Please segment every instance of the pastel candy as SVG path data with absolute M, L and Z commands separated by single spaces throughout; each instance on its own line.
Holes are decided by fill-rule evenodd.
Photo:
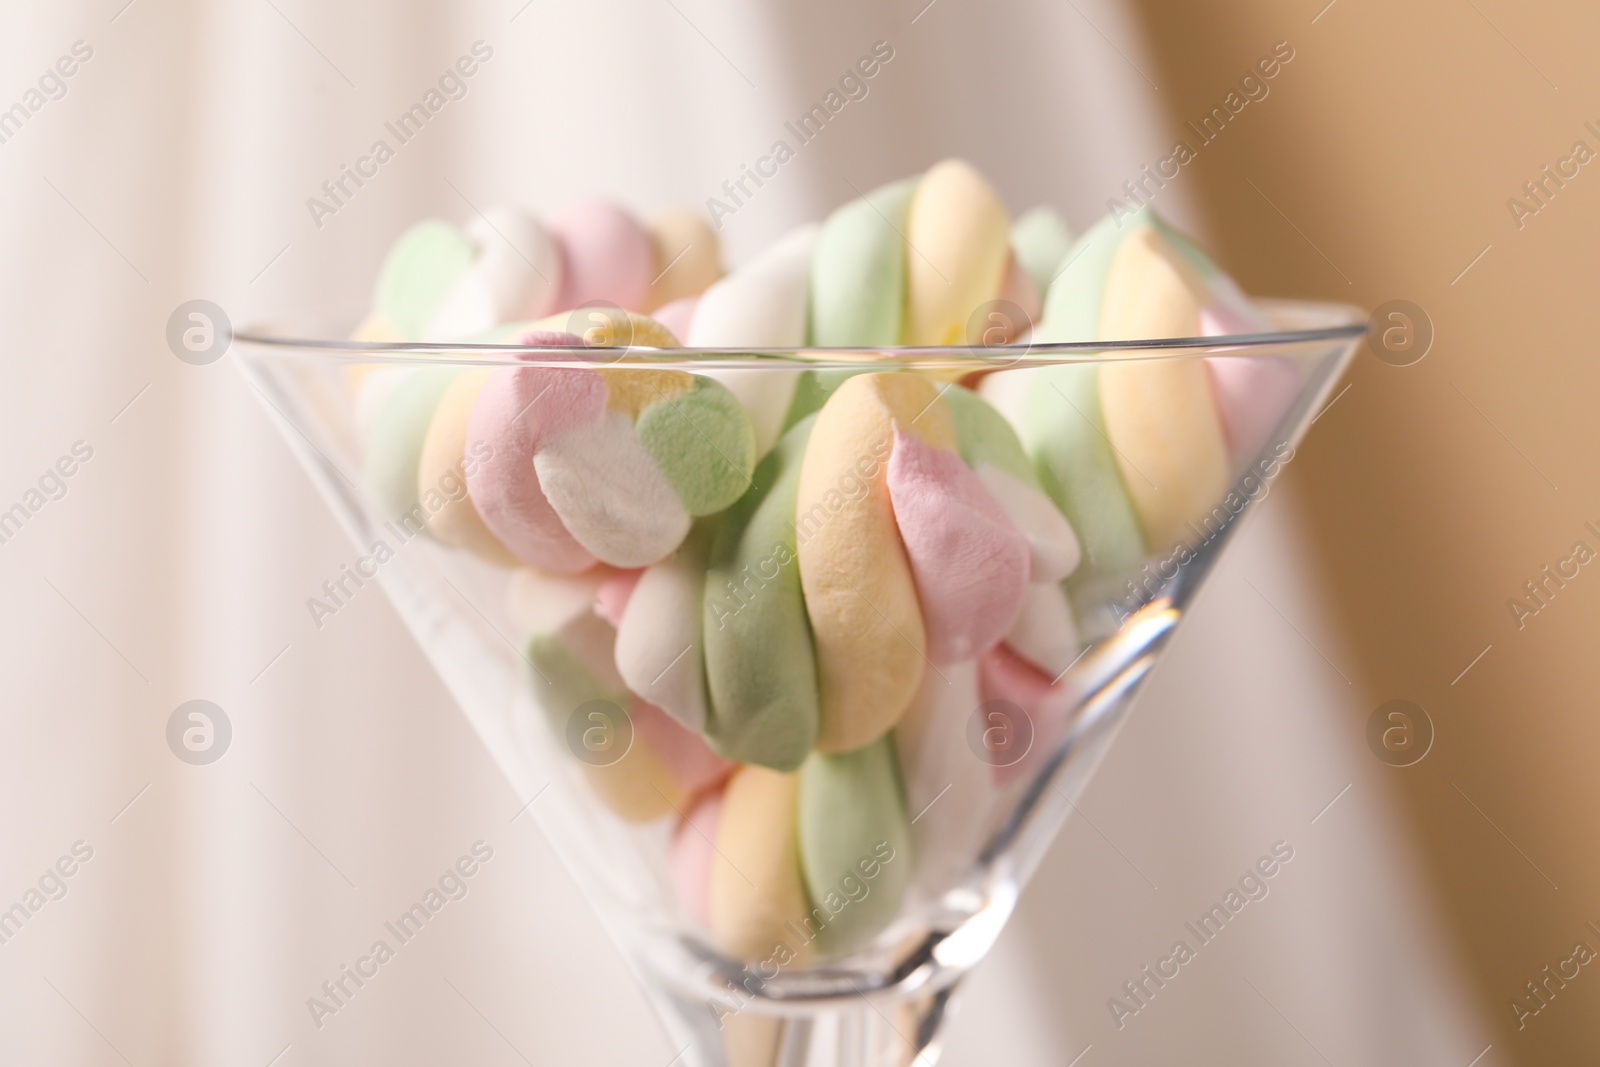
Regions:
M 1006 317 L 1009 312 L 991 312 L 991 320 L 1001 327 L 1003 338 L 999 343 L 1014 343 L 1030 332 L 1040 320 L 1042 313 L 1042 300 L 1040 291 L 1030 274 L 1024 269 L 1014 254 L 1008 257 L 999 298 L 1015 306 L 1020 315 L 1018 321 L 1012 322 Z M 967 337 L 969 343 L 992 343 L 985 334 L 975 338 Z
M 1028 749 L 1016 762 L 993 768 L 995 782 L 1002 784 L 1026 778 L 1043 762 L 1060 737 L 1071 709 L 1070 693 L 1066 687 L 1053 687 L 1050 679 L 1003 644 L 983 656 L 979 663 L 979 683 L 982 706 L 1000 700 L 1021 709 L 1031 723 L 1032 740 Z
M 1066 261 L 1072 242 L 1067 224 L 1057 211 L 1047 206 L 1038 206 L 1026 212 L 1014 222 L 1011 232 L 1011 243 L 1016 260 L 1032 279 L 1039 294 L 1047 292 L 1055 278 L 1056 273 Z
M 355 399 L 353 419 L 358 440 L 365 444 L 369 439 L 379 417 L 400 384 L 417 371 L 417 367 L 390 365 L 365 365 L 361 367 L 351 367 L 351 371 L 364 369 L 368 372 L 360 375 Z
M 969 318 L 980 305 L 995 298 L 1001 289 L 1009 247 L 1009 220 L 1003 202 L 988 180 L 964 160 L 954 159 L 935 164 L 923 177 L 912 200 L 906 224 L 907 243 L 912 250 L 907 257 L 907 307 L 904 341 L 913 345 L 948 345 L 964 342 Z
M 594 596 L 593 610 L 598 615 L 619 629 L 633 592 L 644 573 L 644 568 L 613 570 L 601 582 Z
M 642 310 L 655 274 L 655 249 L 650 236 L 628 212 L 610 201 L 594 199 L 573 202 L 549 219 L 549 229 L 562 253 L 564 272 L 552 309 L 559 312 L 593 302 L 604 302 L 628 310 Z
M 690 536 L 671 556 L 645 569 L 633 584 L 620 618 L 615 652 L 617 671 L 633 692 L 653 703 L 692 732 L 705 729 L 706 700 L 703 664 L 702 616 L 709 534 L 703 529 Z
M 669 867 L 678 898 L 693 919 L 708 931 L 711 926 L 710 888 L 713 865 L 716 858 L 715 843 L 719 829 L 724 798 L 722 790 L 710 790 L 700 797 L 687 811 L 675 830 L 669 848 Z
M 638 740 L 648 745 L 669 771 L 686 796 L 694 797 L 719 784 L 728 777 L 737 765 L 713 752 L 700 734 L 685 727 L 662 709 L 635 695 L 627 707 Z
M 801 876 L 796 830 L 799 775 L 746 765 L 733 774 L 725 789 L 711 878 L 711 927 L 718 944 L 733 957 L 748 960 L 770 959 L 777 945 L 788 945 L 795 956 L 791 964 L 805 966 L 811 953 L 810 943 L 797 938 L 791 927 L 799 930 L 807 915 L 807 903 Z
M 1037 583 L 1029 586 L 1023 606 L 1004 643 L 1018 656 L 1042 672 L 1053 682 L 1074 663 L 1082 651 L 1072 607 L 1062 586 L 1055 583 Z
M 955 438 L 948 411 L 931 382 L 915 374 L 877 373 L 855 376 L 842 383 L 817 416 L 803 461 L 796 506 L 799 568 L 817 651 L 821 717 L 817 746 L 828 754 L 849 751 L 879 738 L 895 724 L 917 689 L 925 662 L 926 633 L 910 564 L 900 539 L 887 484 L 887 468 L 897 429 L 937 448 L 954 449 Z
M 406 339 L 420 338 L 461 277 L 470 269 L 476 254 L 472 241 L 457 227 L 439 220 L 427 220 L 416 224 L 406 231 L 393 246 L 381 269 L 375 287 L 372 306 Z
M 383 313 L 375 311 L 368 314 L 350 336 L 350 340 L 364 343 L 389 344 L 403 342 L 409 339 Z M 343 369 L 346 382 L 353 391 L 359 391 L 367 378 L 380 369 L 408 369 L 373 363 L 365 364 L 347 364 Z
M 687 512 L 693 516 L 707 515 L 723 510 L 739 498 L 749 486 L 756 455 L 756 441 L 752 424 L 739 402 L 724 384 L 697 374 L 686 392 L 665 396 L 638 415 L 637 432 L 647 452 L 654 459 Z
M 1059 581 L 1072 573 L 1080 562 L 1081 549 L 1071 526 L 1054 504 L 1035 484 L 1017 478 L 1006 470 L 988 463 L 981 463 L 974 473 L 1025 541 L 1029 556 L 1028 580 L 1034 583 Z
M 426 525 L 426 515 L 419 509 L 418 474 L 423 444 L 439 401 L 460 372 L 456 367 L 424 367 L 395 386 L 379 414 L 367 439 L 364 466 L 365 480 L 387 516 L 397 521 L 409 520 L 406 525 L 415 532 Z
M 977 476 L 955 452 L 927 446 L 913 436 L 897 430 L 888 469 L 887 484 L 900 536 L 913 574 L 926 629 L 928 658 L 938 664 L 973 658 L 1000 641 L 1013 624 L 1026 594 L 1031 563 L 1028 543 Z
M 806 344 L 808 304 L 808 275 L 819 228 L 813 224 L 791 232 L 746 266 L 726 276 L 704 292 L 695 311 L 687 342 L 690 347 L 799 349 Z M 785 371 L 775 366 L 756 369 L 710 370 L 704 372 L 726 385 L 749 414 L 754 427 L 757 455 L 764 455 L 776 441 L 784 425 L 800 371 Z
M 545 493 L 532 459 L 541 441 L 567 421 L 599 418 L 605 409 L 604 381 L 592 370 L 528 367 L 495 369 L 486 380 L 468 420 L 468 438 L 490 442 L 495 454 L 467 477 L 470 496 L 487 528 L 520 559 L 554 573 L 574 573 L 592 566 L 596 557 L 569 533 Z
M 1206 361 L 1230 456 L 1235 460 L 1253 457 L 1261 449 L 1295 398 L 1301 385 L 1301 373 L 1295 363 L 1284 356 L 1209 356 Z M 1250 308 L 1247 299 L 1225 275 L 1211 280 L 1213 302 L 1200 310 L 1200 331 L 1203 336 L 1234 336 L 1261 332 L 1271 327 L 1264 317 Z
M 1100 393 L 1106 426 L 1149 543 L 1159 552 L 1185 540 L 1184 524 L 1214 506 L 1228 488 L 1228 456 L 1205 362 L 1193 359 L 1111 361 L 1100 369 Z M 1142 227 L 1129 234 L 1120 245 L 1107 277 L 1100 335 L 1110 340 L 1192 336 L 1199 332 L 1200 309 L 1208 302 L 1203 281 L 1155 227 Z
M 486 383 L 474 411 L 474 432 L 494 447 L 495 459 L 468 485 L 488 527 L 520 557 L 551 570 L 581 569 L 586 556 L 622 568 L 645 567 L 669 555 L 687 535 L 692 517 L 722 510 L 743 494 L 754 462 L 753 432 L 744 411 L 722 385 L 682 371 L 603 366 L 599 369 L 532 366 L 494 372 Z M 600 333 L 606 341 L 632 341 L 654 347 L 672 347 L 676 341 L 651 319 L 631 314 L 625 320 L 596 310 L 602 322 L 585 333 Z
M 970 863 L 994 796 L 989 765 L 974 756 L 966 744 L 967 723 L 981 703 L 976 660 L 944 665 L 939 672 L 927 672 L 912 703 L 892 733 L 911 824 L 916 882 L 934 892 L 943 889 Z
M 811 259 L 810 282 L 810 344 L 823 347 L 892 346 L 900 341 L 905 300 L 906 258 L 906 219 L 918 181 L 911 179 L 884 186 L 836 210 L 823 224 Z
M 493 209 L 472 219 L 465 228 L 466 237 L 476 246 L 476 258 L 466 272 L 459 278 L 430 321 L 424 336 L 430 340 L 462 340 L 509 320 L 541 318 L 553 307 L 561 281 L 563 263 L 553 238 L 537 220 L 521 212 L 505 209 Z
M 671 552 L 689 531 L 690 518 L 640 439 L 626 413 L 606 409 L 598 418 L 553 435 L 534 452 L 533 467 L 554 511 L 575 540 L 596 557 L 617 567 L 648 566 Z
M 1077 589 L 1099 578 L 1119 582 L 1121 576 L 1136 571 L 1143 560 L 1145 538 L 1104 423 L 1099 384 L 1099 369 L 1093 365 L 1069 365 L 1041 369 L 1029 395 L 1022 430 L 1033 454 L 1041 486 L 1070 523 L 1082 547 L 1084 563 L 1074 574 Z
M 507 618 L 516 633 L 529 635 L 555 632 L 579 616 L 590 612 L 601 586 L 616 574 L 601 567 L 576 575 L 552 575 L 539 573 L 527 568 L 518 568 L 512 572 L 506 588 L 505 609 Z
M 709 707 L 706 729 L 713 747 L 728 757 L 789 771 L 798 767 L 816 742 L 820 714 L 816 660 L 799 573 L 794 517 L 801 470 L 814 420 L 808 418 L 790 430 L 754 470 L 752 487 L 724 516 L 714 538 L 706 574 L 703 625 L 704 655 Z
M 1030 552 L 1030 582 L 1056 581 L 1072 573 L 1078 565 L 1081 550 L 1076 536 L 1063 514 L 1044 493 L 1031 463 L 1010 423 L 982 397 L 957 385 L 942 392 L 949 408 L 963 459 L 977 474 L 1027 540 Z
M 854 751 L 833 755 L 818 752 L 809 757 L 799 773 L 799 833 L 801 866 L 811 907 L 805 930 L 815 934 L 818 956 L 836 956 L 861 947 L 895 918 L 914 867 L 910 820 L 901 791 L 893 743 L 887 736 Z
M 675 210 L 662 213 L 651 219 L 647 227 L 654 253 L 655 274 L 639 310 L 650 312 L 676 301 L 700 295 L 721 276 L 720 248 L 715 230 L 707 218 L 697 211 Z
M 575 617 L 554 633 L 536 634 L 529 640 L 527 656 L 537 672 L 534 690 L 556 737 L 567 743 L 570 716 L 585 715 L 584 738 L 594 731 L 603 742 L 622 743 L 614 729 L 618 714 L 628 707 L 632 700 L 610 664 L 614 631 L 602 620 L 588 612 Z M 615 814 L 628 821 L 648 823 L 684 806 L 690 793 L 636 725 L 631 743 L 623 756 L 608 764 L 596 765 L 586 761 L 580 765 L 588 785 Z
M 496 539 L 483 522 L 468 493 L 466 479 L 468 470 L 473 470 L 490 454 L 487 441 L 468 441 L 467 427 L 472 407 L 491 371 L 478 369 L 462 372 L 444 391 L 432 417 L 419 458 L 417 491 L 420 502 L 440 501 L 429 521 L 430 532 L 440 541 L 464 548 L 499 565 L 514 566 L 516 558 Z
M 652 316 L 665 328 L 678 338 L 686 338 L 690 336 L 693 321 L 700 297 L 692 296 L 678 299 L 653 310 Z

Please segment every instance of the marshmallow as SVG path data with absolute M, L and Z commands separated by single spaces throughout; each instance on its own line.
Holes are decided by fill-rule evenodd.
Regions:
M 1184 524 L 1215 506 L 1227 490 L 1229 475 L 1227 451 L 1206 364 L 1198 359 L 1111 360 L 1100 369 L 1100 395 L 1107 430 L 1150 546 L 1162 552 L 1187 539 Z M 1153 225 L 1136 228 L 1122 240 L 1106 279 L 1099 337 L 1112 340 L 1194 336 L 1199 331 L 1200 309 L 1208 302 L 1203 280 Z
M 728 757 L 790 771 L 800 766 L 816 740 L 820 713 L 816 661 L 797 560 L 795 506 L 802 467 L 814 421 L 808 418 L 789 431 L 755 469 L 752 488 L 723 516 L 713 543 L 705 579 L 703 633 L 709 712 L 705 728 L 713 746 Z
M 552 309 L 560 312 L 598 301 L 633 311 L 644 307 L 652 279 L 656 276 L 655 249 L 650 236 L 626 210 L 608 201 L 595 199 L 572 203 L 549 219 L 549 230 L 561 252 L 564 268 Z
M 517 560 L 486 527 L 467 493 L 466 472 L 477 467 L 489 453 L 486 441 L 467 441 L 467 427 L 470 411 L 490 371 L 478 369 L 463 372 L 445 389 L 434 413 L 421 450 L 418 466 L 417 492 L 419 501 L 430 511 L 429 532 L 440 541 L 466 549 L 501 566 L 514 566 Z
M 1004 204 L 991 184 L 966 161 L 952 158 L 935 165 L 922 178 L 911 202 L 906 224 L 906 238 L 911 250 L 907 257 L 907 315 L 902 339 L 910 345 L 947 345 L 964 343 L 971 314 L 986 301 L 994 300 L 1001 290 L 1009 247 L 1009 220 Z
M 471 268 L 476 252 L 471 239 L 455 226 L 438 219 L 416 223 L 400 237 L 385 260 L 375 286 L 372 307 L 405 339 L 421 338 L 457 283 Z
M 913 575 L 927 634 L 927 657 L 936 664 L 972 659 L 999 642 L 1015 622 L 1029 584 L 1030 554 L 1028 543 L 978 477 L 955 452 L 929 447 L 914 437 L 897 430 L 888 469 L 887 484 L 897 525 Z
M 810 225 L 793 231 L 745 267 L 731 273 L 705 291 L 696 307 L 686 343 L 691 347 L 799 349 L 806 344 L 808 275 L 820 227 Z M 705 373 L 726 385 L 749 414 L 754 427 L 757 455 L 764 455 L 776 441 L 785 423 L 800 372 L 774 368 L 709 370 Z
M 1062 586 L 1055 583 L 1037 583 L 1029 586 L 1022 608 L 1005 639 L 1005 644 L 1015 653 L 1054 681 L 1074 663 L 1082 650 L 1071 605 Z
M 942 392 L 951 413 L 963 459 L 973 469 L 1029 543 L 1031 582 L 1057 581 L 1074 572 L 1081 556 L 1078 540 L 1070 524 L 1044 492 L 1012 425 L 983 398 L 957 385 Z
M 806 923 L 807 933 L 814 931 L 818 956 L 837 956 L 861 947 L 895 918 L 914 868 L 910 820 L 902 793 L 893 742 L 885 737 L 854 751 L 833 756 L 819 752 L 810 756 L 799 772 L 798 829 L 801 868 L 812 909 Z
M 925 674 L 914 700 L 892 733 L 905 795 L 906 809 L 910 814 L 916 884 L 931 892 L 938 893 L 973 863 L 974 852 L 995 795 L 989 766 L 973 755 L 966 742 L 967 723 L 980 704 L 977 662 L 968 661 L 949 664 Z
M 1011 244 L 1016 260 L 1032 279 L 1038 293 L 1047 293 L 1056 273 L 1066 261 L 1072 242 L 1067 225 L 1058 212 L 1047 206 L 1040 206 L 1027 211 L 1015 221 L 1011 230 Z
M 664 305 L 700 295 L 721 276 L 720 249 L 715 230 L 705 216 L 698 211 L 676 210 L 662 213 L 651 220 L 647 227 L 654 251 L 654 279 L 639 310 L 652 313 Z
M 537 220 L 521 212 L 505 209 L 492 209 L 468 222 L 464 232 L 478 252 L 470 268 L 459 278 L 430 321 L 423 337 L 428 340 L 447 341 L 469 338 L 510 320 L 539 318 L 550 312 L 561 284 L 563 262 L 553 239 Z
M 822 226 L 810 262 L 810 343 L 822 347 L 891 346 L 899 343 L 905 299 L 906 259 L 906 219 L 918 181 L 909 179 L 882 187 L 834 211 Z
M 610 708 L 594 707 L 590 712 L 594 728 L 610 731 L 617 715 L 633 702 L 611 664 L 614 630 L 592 613 L 581 613 L 553 632 L 534 634 L 528 643 L 528 657 L 538 674 L 533 688 L 556 737 L 566 743 L 569 718 L 590 704 L 606 704 Z M 621 757 L 603 766 L 584 762 L 581 766 L 586 783 L 615 814 L 630 822 L 650 822 L 684 806 L 691 794 L 638 726 L 636 713 L 627 713 L 634 724 L 632 743 Z
M 705 792 L 687 811 L 675 830 L 669 848 L 669 865 L 672 878 L 679 900 L 689 914 L 699 925 L 708 930 L 711 926 L 710 886 L 713 867 L 716 858 L 715 843 L 719 829 L 723 805 L 723 793 L 720 789 Z
M 887 485 L 887 470 L 896 429 L 935 447 L 953 449 L 956 440 L 947 409 L 931 382 L 913 373 L 873 373 L 850 378 L 840 385 L 816 417 L 802 466 L 796 508 L 799 568 L 817 651 L 821 707 L 818 747 L 826 753 L 848 752 L 879 738 L 893 726 L 914 696 L 925 662 L 926 633 L 910 564 L 900 538 Z
M 709 536 L 704 529 L 689 537 L 671 556 L 639 572 L 621 611 L 615 653 L 617 671 L 633 692 L 655 704 L 692 732 L 705 729 L 706 701 L 703 661 L 702 614 Z
M 447 366 L 422 367 L 395 386 L 374 422 L 366 443 L 364 470 L 365 481 L 388 517 L 415 533 L 427 525 L 427 515 L 419 508 L 418 475 L 423 444 L 440 400 L 461 371 Z
M 719 945 L 729 954 L 743 960 L 767 960 L 777 945 L 788 945 L 793 957 L 785 962 L 802 966 L 809 961 L 812 946 L 795 935 L 807 918 L 807 903 L 801 876 L 796 835 L 799 776 L 752 765 L 739 768 L 727 783 L 716 839 L 717 856 L 712 865 L 710 893 L 711 928 Z

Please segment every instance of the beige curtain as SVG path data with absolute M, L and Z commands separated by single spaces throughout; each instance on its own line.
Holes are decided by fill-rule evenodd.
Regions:
M 723 225 L 730 263 L 869 186 L 960 153 L 994 176 L 1017 210 L 1052 201 L 1082 229 L 1127 176 L 1168 150 L 1157 115 L 1161 75 L 1115 2 L 743 5 L 721 0 L 435 4 L 277 0 L 99 0 L 0 8 L 0 108 L 22 100 L 29 115 L 0 147 L 0 326 L 8 387 L 0 391 L 0 508 L 24 501 L 29 517 L 0 547 L 6 742 L 0 749 L 0 908 L 41 887 L 42 903 L 0 947 L 0 1061 L 85 1064 L 668 1063 L 670 1049 L 595 918 L 556 860 L 375 587 L 316 629 L 304 602 L 353 555 L 230 360 L 190 367 L 167 349 L 167 317 L 184 300 L 209 299 L 242 321 L 349 324 L 388 239 L 413 218 L 508 202 L 543 208 L 598 190 L 645 209 L 705 202 L 880 40 L 895 50 L 869 90 Z M 1293 471 L 1224 565 L 969 993 L 952 1031 L 948 1063 L 1467 1062 L 1487 1044 L 1469 1013 L 1389 812 L 1386 779 L 1344 724 L 1364 706 L 1289 508 Z M 1106 1004 L 1278 840 L 1295 849 L 1269 893 L 1120 1029 Z M 458 901 L 329 1015 L 307 1008 L 446 867 L 481 841 L 493 851 Z M 478 41 L 493 53 L 431 124 L 329 215 L 306 205 Z M 166 740 L 173 710 L 196 698 L 215 702 L 232 726 L 227 755 L 208 766 L 178 760 Z M 35 511 L 26 494 L 81 442 L 93 455 L 47 486 Z M 1186 189 L 1159 206 L 1204 232 Z

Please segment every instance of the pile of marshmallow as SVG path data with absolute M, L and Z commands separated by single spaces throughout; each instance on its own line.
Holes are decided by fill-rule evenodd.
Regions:
M 363 366 L 350 373 L 369 486 L 388 518 L 419 521 L 433 538 L 510 569 L 509 613 L 525 634 L 534 692 L 595 795 L 626 821 L 674 820 L 670 858 L 682 905 L 731 956 L 790 965 L 855 951 L 888 927 L 912 893 L 936 894 L 969 867 L 1003 789 L 1038 763 L 1067 712 L 1056 682 L 1081 652 L 1078 626 L 1154 553 L 1167 551 L 1263 445 L 1299 386 L 1299 370 L 1283 359 L 1129 360 L 996 370 L 1004 361 L 971 357 L 971 373 L 806 368 L 802 361 L 695 370 L 691 351 L 680 369 L 643 369 L 609 358 L 488 368 Z M 1249 334 L 1267 325 L 1245 296 L 1196 249 L 1148 212 L 1100 223 L 1074 243 L 1056 212 L 1037 208 L 1014 223 L 992 185 L 965 161 L 952 160 L 874 192 L 787 236 L 745 267 L 723 277 L 714 230 L 695 214 L 666 214 L 645 225 L 609 202 L 578 204 L 542 223 L 520 212 L 490 212 L 463 229 L 432 221 L 413 227 L 389 256 L 358 340 L 498 342 L 557 347 L 625 343 L 652 348 L 878 348 Z M 1001 701 L 1026 712 L 1028 740 L 1004 759 L 992 758 L 983 708 Z

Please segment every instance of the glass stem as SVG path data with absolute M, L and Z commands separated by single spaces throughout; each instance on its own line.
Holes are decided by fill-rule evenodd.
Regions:
M 942 1031 L 953 1006 L 954 986 L 916 999 L 886 1005 L 862 999 L 857 1006 L 822 1009 L 786 1016 L 762 1015 L 752 1009 L 720 1014 L 703 1002 L 658 988 L 651 992 L 677 1054 L 672 1067 L 934 1067 L 942 1047 Z

